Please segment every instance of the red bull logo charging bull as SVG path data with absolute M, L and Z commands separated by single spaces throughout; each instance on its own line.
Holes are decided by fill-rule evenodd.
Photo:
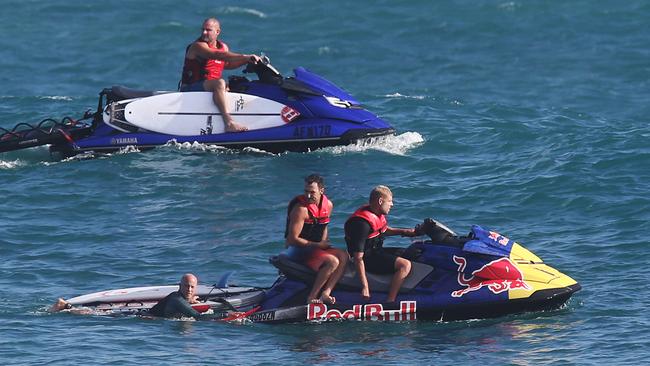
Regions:
M 467 262 L 466 258 L 462 257 L 454 256 L 453 259 L 458 266 L 458 283 L 465 288 L 451 292 L 451 297 L 461 297 L 466 294 L 480 289 L 486 286 L 493 294 L 498 294 L 511 289 L 522 289 L 529 290 L 532 288 L 524 281 L 522 272 L 507 258 L 501 258 L 488 263 L 482 267 L 472 272 L 472 274 L 469 278 L 465 278 L 464 272 Z
M 317 303 L 308 305 L 307 320 L 314 320 L 318 321 L 331 320 L 357 320 L 380 321 L 412 321 L 416 320 L 416 301 L 401 301 L 399 309 L 384 309 L 383 304 L 377 304 L 353 305 L 351 309 L 342 311 L 337 309 L 328 309 L 327 304 Z

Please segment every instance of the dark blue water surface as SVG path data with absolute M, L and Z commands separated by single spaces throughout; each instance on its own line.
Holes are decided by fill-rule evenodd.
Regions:
M 351 2 L 158 1 L 0 0 L 0 127 L 80 114 L 95 106 L 100 89 L 116 84 L 145 89 L 175 89 L 185 46 L 198 35 L 202 19 L 214 15 L 222 21 L 222 38 L 236 51 L 268 54 L 282 74 L 302 65 L 340 85 L 399 130 L 396 136 L 369 144 L 274 155 L 258 151 L 235 152 L 208 146 L 172 145 L 142 153 L 135 151 L 65 160 L 50 157 L 47 147 L 0 154 L 0 363 L 5 364 L 331 364 L 536 364 L 644 365 L 650 350 L 649 286 L 650 158 L 650 62 L 650 3 L 643 1 L 403 1 Z M 396 201 L 390 219 L 393 226 L 410 226 L 431 215 L 463 233 L 474 223 L 493 228 L 523 244 L 553 266 L 578 280 L 584 288 L 561 310 L 487 320 L 460 322 L 295 324 L 280 326 L 169 321 L 48 314 L 43 310 L 56 299 L 111 288 L 174 283 L 183 272 L 195 271 L 203 282 L 215 281 L 223 272 L 235 270 L 235 283 L 268 286 L 278 273 L 266 260 L 282 248 L 286 203 L 302 190 L 302 177 L 315 171 L 324 175 L 335 208 L 330 232 L 333 243 L 343 247 L 342 223 L 378 183 L 392 187 Z M 408 239 L 393 239 L 390 245 L 408 245 Z

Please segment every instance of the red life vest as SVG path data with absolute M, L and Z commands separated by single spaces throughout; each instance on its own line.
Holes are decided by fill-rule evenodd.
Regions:
M 181 82 L 182 85 L 187 85 L 206 80 L 220 79 L 225 65 L 225 61 L 211 59 L 205 60 L 200 58 L 190 59 L 186 57 L 184 63 Z M 218 41 L 216 46 L 208 46 L 212 49 L 219 50 L 224 52 L 229 50 L 227 45 L 224 42 Z M 186 55 L 188 50 L 192 45 L 191 43 L 186 49 Z M 196 42 L 204 42 L 199 40 Z
M 368 235 L 367 239 L 372 239 L 380 237 L 387 229 L 388 226 L 386 218 L 383 214 L 378 216 L 370 210 L 369 205 L 364 205 L 355 211 L 350 217 L 358 217 L 363 219 L 367 221 L 370 225 L 372 230 Z
M 325 228 L 330 223 L 329 199 L 323 194 L 318 205 L 310 202 L 305 195 L 301 195 L 297 196 L 290 201 L 287 212 L 287 222 L 285 232 L 285 239 L 288 235 L 289 217 L 293 208 L 297 204 L 299 204 L 307 209 L 309 217 L 304 220 L 303 228 L 298 236 L 310 241 L 321 242 Z

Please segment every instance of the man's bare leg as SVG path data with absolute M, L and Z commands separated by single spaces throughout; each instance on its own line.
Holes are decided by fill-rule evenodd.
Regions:
M 317 295 L 335 270 L 339 264 L 338 258 L 332 255 L 323 256 L 324 260 L 320 267 L 312 288 L 312 289 L 307 298 L 308 303 L 314 302 L 318 302 L 322 301 Z
M 387 302 L 392 302 L 396 300 L 396 297 L 405 279 L 410 272 L 411 268 L 411 263 L 409 260 L 399 257 L 398 257 L 395 263 L 395 269 L 396 271 L 391 282 L 387 298 Z
M 227 87 L 225 82 L 222 78 L 217 80 L 208 80 L 204 82 L 204 90 L 213 92 L 213 101 L 221 113 L 224 124 L 224 128 L 226 132 L 240 132 L 249 130 L 245 126 L 235 123 L 229 113 L 226 102 L 226 95 Z
M 341 250 L 337 250 L 335 255 L 339 262 L 339 263 L 335 270 L 329 278 L 325 285 L 320 297 L 321 301 L 327 303 L 334 304 L 336 301 L 335 297 L 331 296 L 331 293 L 335 286 L 338 282 L 345 272 L 349 259 L 349 255 L 345 252 Z

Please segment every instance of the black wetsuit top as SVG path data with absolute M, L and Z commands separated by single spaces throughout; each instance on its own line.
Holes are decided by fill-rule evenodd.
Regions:
M 209 314 L 204 315 L 194 309 L 178 290 L 170 294 L 161 300 L 149 310 L 149 315 L 169 318 L 192 317 L 196 319 L 209 317 Z
M 368 239 L 372 229 L 369 222 L 360 217 L 352 217 L 345 222 L 345 238 L 349 254 L 354 257 L 354 253 L 364 252 L 363 260 L 367 271 L 372 273 L 385 274 L 395 273 L 395 263 L 397 256 L 388 253 L 383 250 L 383 234 L 376 238 Z

